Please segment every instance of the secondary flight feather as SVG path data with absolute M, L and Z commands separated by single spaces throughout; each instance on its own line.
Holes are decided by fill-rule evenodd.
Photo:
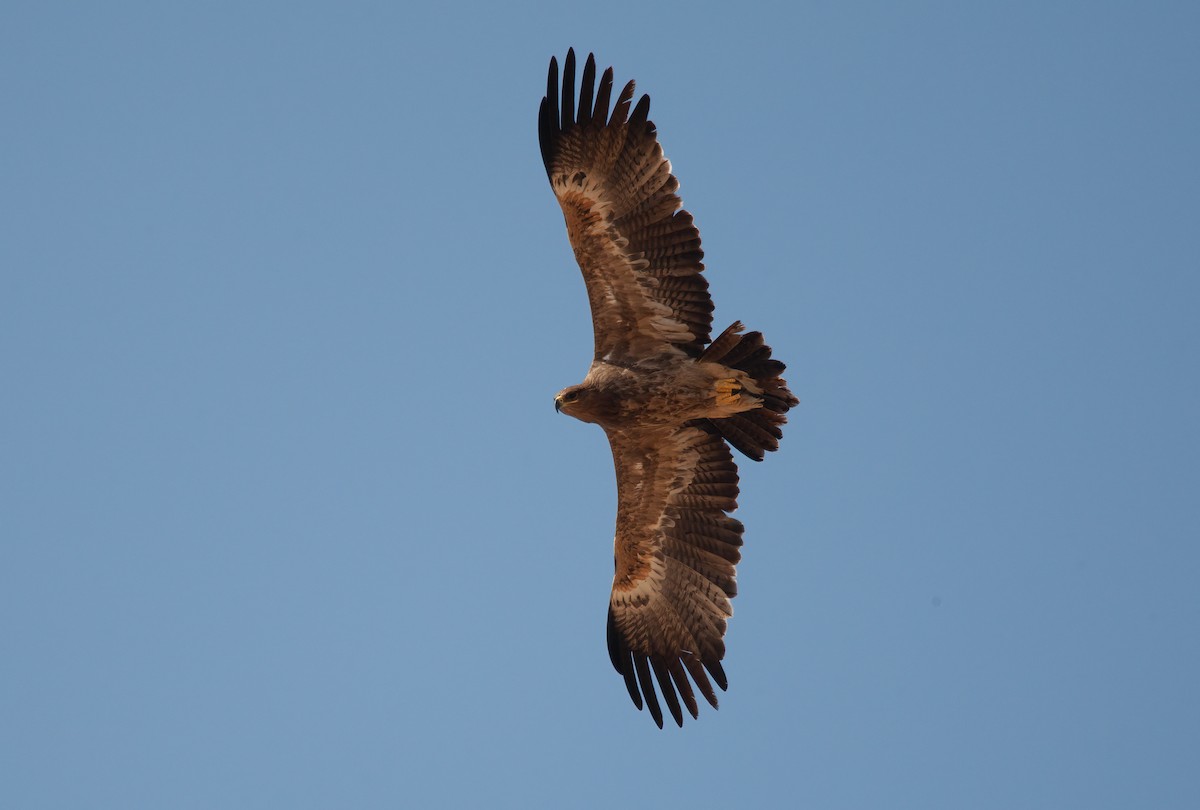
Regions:
M 705 277 L 699 232 L 677 195 L 679 185 L 659 143 L 645 94 L 633 105 L 634 82 L 627 83 L 613 102 L 613 68 L 598 77 L 594 57 L 588 55 L 576 98 L 576 59 L 569 49 L 559 83 L 558 61 L 552 57 L 538 122 L 541 153 L 589 296 L 595 338 L 593 361 L 582 383 L 564 389 L 555 398 L 556 410 L 603 427 L 612 449 L 618 489 L 613 582 L 607 628 L 609 656 L 639 711 L 645 705 L 659 727 L 663 725 L 662 702 L 680 727 L 684 710 L 698 718 L 697 690 L 715 709 L 718 705 L 714 684 L 724 691 L 729 685 L 722 665 L 726 624 L 736 590 L 735 565 L 739 560 L 744 525 L 729 514 L 737 508 L 738 474 L 729 445 L 756 461 L 777 448 L 788 409 L 798 404 L 781 375 L 784 369 L 758 332 L 746 332 L 739 321 L 710 341 L 713 307 Z

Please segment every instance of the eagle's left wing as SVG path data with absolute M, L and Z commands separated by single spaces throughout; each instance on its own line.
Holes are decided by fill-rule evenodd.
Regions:
M 655 125 L 648 120 L 649 98 L 644 95 L 630 113 L 635 83 L 626 84 L 609 115 L 613 70 L 606 69 L 596 90 L 596 62 L 590 54 L 584 67 L 577 110 L 575 94 L 575 56 L 572 49 L 567 55 L 560 89 L 557 60 L 550 61 L 547 92 L 539 110 L 539 142 L 550 183 L 563 211 L 571 243 L 587 287 L 595 336 L 595 359 L 626 366 L 648 356 L 677 351 L 695 358 L 709 341 L 713 307 L 704 275 L 699 233 L 676 192 L 679 185 L 657 139 Z
M 726 442 L 706 423 L 697 421 L 667 430 L 635 434 L 609 432 L 618 484 L 618 510 L 614 548 L 615 572 L 608 617 L 608 648 L 614 668 L 623 675 L 631 700 L 641 709 L 644 700 L 660 728 L 664 719 L 651 678 L 651 672 L 676 723 L 682 725 L 681 697 L 692 717 L 698 717 L 698 706 L 687 675 L 714 708 L 719 704 L 708 676 L 724 691 L 728 684 L 722 665 L 726 619 L 733 614 L 729 599 L 736 594 L 735 565 L 740 560 L 743 526 L 727 513 L 737 508 L 738 472 Z

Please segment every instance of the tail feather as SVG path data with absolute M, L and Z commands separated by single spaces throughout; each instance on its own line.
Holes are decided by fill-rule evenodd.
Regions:
M 771 357 L 771 348 L 765 344 L 762 334 L 756 331 L 742 334 L 743 324 L 736 321 L 705 349 L 699 360 L 719 363 L 749 374 L 762 391 L 762 407 L 724 418 L 708 420 L 713 427 L 735 448 L 750 458 L 761 462 L 766 452 L 777 450 L 782 436 L 781 426 L 786 423 L 786 412 L 800 402 L 787 387 L 787 382 L 780 375 L 786 368 L 785 364 Z
M 765 345 L 761 332 L 753 331 L 740 335 L 741 340 L 738 344 L 734 345 L 721 361 L 726 365 L 736 368 L 742 368 L 744 364 L 751 364 L 761 360 L 765 354 L 766 358 L 770 356 L 770 348 Z

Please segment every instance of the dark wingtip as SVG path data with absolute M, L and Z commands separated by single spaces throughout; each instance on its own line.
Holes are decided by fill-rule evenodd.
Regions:
M 639 711 L 643 709 L 642 697 L 638 688 L 632 659 L 631 652 L 624 643 L 616 626 L 613 612 L 611 605 L 608 612 L 607 629 L 607 643 L 610 660 L 615 670 L 622 675 L 629 696 Z
M 609 125 L 618 125 L 626 123 L 628 119 L 630 108 L 636 85 L 634 80 L 629 80 L 624 87 L 619 95 L 609 120 Z
M 630 117 L 630 126 L 636 131 L 648 122 L 648 118 L 650 105 L 650 98 L 648 94 L 643 94 L 638 101 Z
M 705 668 L 722 691 L 727 691 L 728 687 L 728 682 L 727 677 L 719 660 L 710 662 L 707 661 L 703 662 Z
M 680 702 L 671 680 L 665 661 L 660 656 L 653 656 L 650 661 L 655 676 L 659 686 L 659 691 L 678 727 L 683 727 L 683 717 Z
M 547 91 L 540 104 L 538 122 L 539 144 L 545 168 L 549 175 L 557 148 L 557 140 L 561 127 L 559 107 L 558 64 L 556 57 L 551 56 L 547 77 Z
M 581 83 L 578 104 L 577 120 L 581 124 L 591 120 L 593 113 L 593 96 L 595 81 L 595 63 L 594 56 L 590 53 L 585 64 Z
M 566 132 L 575 123 L 575 56 L 573 48 L 569 48 L 564 64 L 561 94 L 561 129 Z
M 631 700 L 639 711 L 647 708 L 656 725 L 662 730 L 665 723 L 664 703 L 676 725 L 682 727 L 684 723 L 684 708 L 695 719 L 699 719 L 699 705 L 688 677 L 689 673 L 702 696 L 715 709 L 719 708 L 713 682 L 722 690 L 728 690 L 728 681 L 720 661 L 724 651 L 723 644 L 710 651 L 713 660 L 704 661 L 697 655 L 686 651 L 678 658 L 669 660 L 659 655 L 648 655 L 635 652 L 627 644 L 616 623 L 615 613 L 610 603 L 607 621 L 607 643 L 610 660 L 614 668 L 622 677 Z
M 647 705 L 652 717 L 659 728 L 663 729 L 663 715 L 651 677 L 646 656 L 634 654 L 633 658 L 639 683 Z
M 592 121 L 594 125 L 603 126 L 607 121 L 614 79 L 613 67 L 609 66 L 602 75 L 595 100 Z

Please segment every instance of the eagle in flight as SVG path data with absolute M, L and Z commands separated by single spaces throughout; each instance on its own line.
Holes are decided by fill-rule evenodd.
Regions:
M 614 546 L 615 571 L 607 619 L 608 654 L 639 711 L 645 703 L 660 729 L 664 719 L 653 681 L 677 724 L 683 726 L 682 704 L 695 719 L 699 710 L 691 682 L 715 709 L 718 705 L 713 683 L 725 691 L 728 681 L 721 663 L 744 525 L 728 514 L 737 508 L 738 472 L 728 445 L 757 461 L 778 447 L 786 412 L 798 403 L 780 375 L 785 369 L 758 332 L 746 332 L 739 321 L 710 341 L 713 307 L 705 277 L 699 232 L 677 193 L 679 185 L 657 139 L 645 94 L 631 110 L 635 82 L 626 83 L 610 112 L 614 70 L 608 68 L 597 83 L 594 56 L 587 56 L 577 101 L 575 94 L 576 61 L 573 49 L 566 55 L 560 87 L 557 59 L 551 58 L 546 94 L 539 108 L 539 145 L 551 186 L 563 212 L 568 234 L 588 292 L 595 337 L 593 362 L 582 383 L 564 389 L 555 396 L 555 410 L 601 426 L 609 439 L 616 472 L 618 499 Z

